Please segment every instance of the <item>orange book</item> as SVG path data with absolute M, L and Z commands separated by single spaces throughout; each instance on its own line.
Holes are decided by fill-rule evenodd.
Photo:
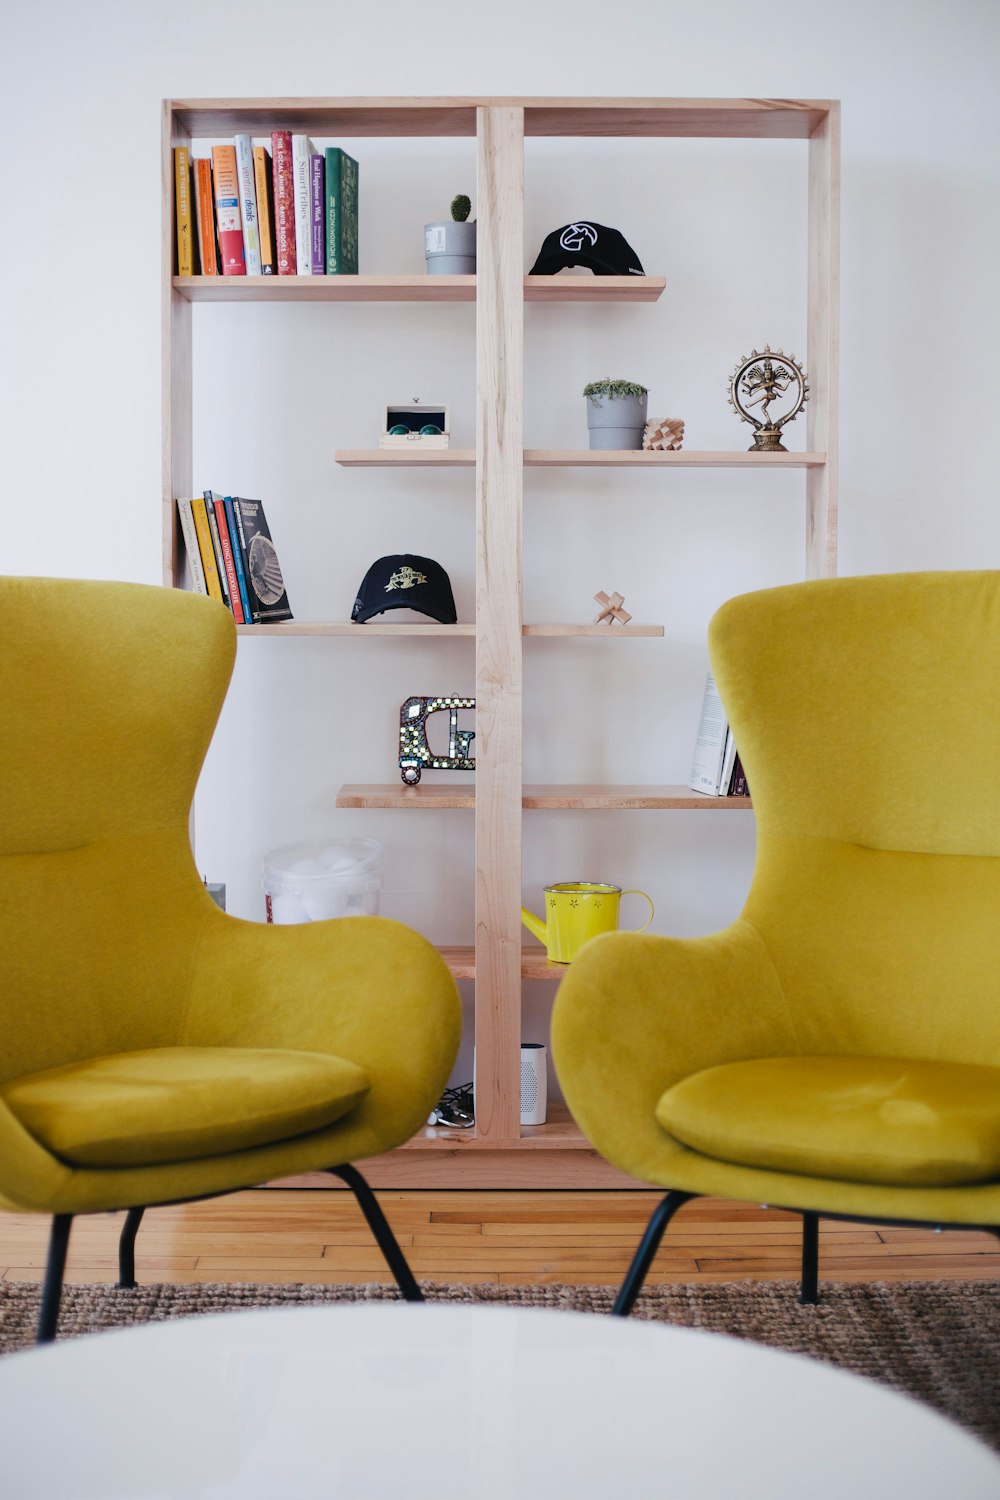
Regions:
M 264 146 L 254 146 L 253 151 L 260 250 L 263 275 L 275 274 L 276 268 L 273 227 L 273 173 L 270 153 Z
M 195 176 L 195 213 L 200 259 L 201 275 L 218 275 L 218 264 L 216 255 L 214 206 L 211 161 L 207 158 L 198 158 L 194 160 Z

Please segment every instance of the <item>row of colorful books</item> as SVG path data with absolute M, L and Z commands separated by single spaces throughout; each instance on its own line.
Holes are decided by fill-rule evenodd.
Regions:
M 694 790 L 713 796 L 750 796 L 749 788 L 732 732 L 713 675 L 709 671 L 706 681 L 689 786 Z
M 235 135 L 233 144 L 212 145 L 210 157 L 193 158 L 187 146 L 174 147 L 176 275 L 299 275 L 354 274 L 358 273 L 358 162 L 337 146 L 318 151 L 309 136 L 280 130 L 271 134 L 271 148 L 254 144 L 250 134 Z
M 228 606 L 238 624 L 267 624 L 293 619 L 279 561 L 261 501 L 220 495 L 206 490 L 201 497 L 176 499 L 193 589 Z

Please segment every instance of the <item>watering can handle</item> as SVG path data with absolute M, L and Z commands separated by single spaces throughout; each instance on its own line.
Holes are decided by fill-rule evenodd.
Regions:
M 655 912 L 653 901 L 646 892 L 636 889 L 622 890 L 622 899 L 629 894 L 635 894 L 641 896 L 648 902 L 650 910 L 649 915 L 646 921 L 641 927 L 634 929 L 629 929 L 630 931 L 641 932 L 646 930 L 650 925 L 653 919 Z

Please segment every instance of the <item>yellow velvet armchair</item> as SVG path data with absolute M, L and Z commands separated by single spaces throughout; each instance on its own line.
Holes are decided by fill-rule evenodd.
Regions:
M 131 584 L 9 578 L 0 580 L 0 809 L 0 934 L 4 961 L 0 1009 L 0 1208 L 54 1216 L 38 1337 L 54 1338 L 71 1221 L 75 1214 L 128 1208 L 120 1249 L 121 1284 L 134 1284 L 134 1241 L 144 1207 L 224 1193 L 306 1170 L 334 1171 L 354 1192 L 405 1297 L 419 1301 L 420 1291 L 374 1196 L 353 1163 L 403 1144 L 423 1123 L 445 1085 L 458 1045 L 461 1018 L 456 986 L 441 957 L 422 937 L 390 919 L 360 917 L 286 927 L 243 921 L 219 911 L 202 884 L 189 843 L 189 813 L 196 781 L 229 683 L 235 652 L 234 622 L 221 605 L 198 595 Z
M 672 1213 L 692 1196 L 713 1195 L 791 1208 L 803 1212 L 802 1298 L 818 1297 L 818 1216 L 987 1228 L 1000 1227 L 1000 572 L 944 572 L 825 580 L 733 598 L 716 613 L 708 632 L 712 666 L 746 771 L 757 820 L 757 855 L 751 887 L 742 915 L 721 933 L 690 940 L 618 933 L 596 939 L 582 950 L 559 987 L 552 1022 L 553 1056 L 568 1104 L 586 1136 L 608 1160 L 641 1180 L 670 1189 L 653 1216 L 615 1304 L 619 1315 L 631 1310 Z

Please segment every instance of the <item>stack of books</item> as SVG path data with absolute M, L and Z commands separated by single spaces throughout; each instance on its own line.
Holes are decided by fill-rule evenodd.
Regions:
M 187 146 L 174 147 L 176 275 L 303 275 L 358 274 L 358 162 L 337 146 L 318 151 L 309 136 L 281 130 L 272 132 L 270 146 L 255 145 L 250 134 L 235 135 L 233 143 L 212 146 L 210 157 L 193 158 Z
M 220 495 L 206 490 L 201 498 L 176 500 L 193 589 L 221 601 L 232 612 L 237 624 L 267 624 L 293 619 L 277 555 L 261 501 Z
M 749 788 L 732 732 L 712 674 L 708 671 L 689 785 L 691 789 L 712 796 L 750 796 Z

